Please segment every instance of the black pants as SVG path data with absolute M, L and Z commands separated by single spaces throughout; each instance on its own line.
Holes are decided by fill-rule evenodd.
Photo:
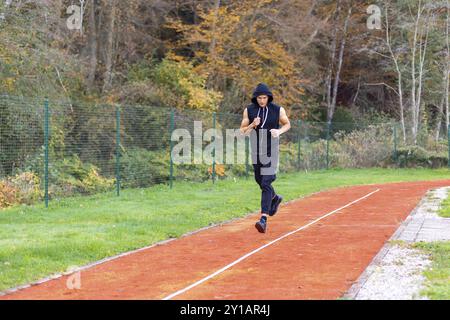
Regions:
M 276 174 L 261 174 L 261 168 L 268 167 L 271 165 L 263 165 L 258 162 L 257 164 L 253 164 L 255 179 L 259 186 L 262 192 L 261 201 L 261 212 L 268 214 L 271 207 L 271 203 L 276 194 L 274 189 L 271 184 L 276 180 Z

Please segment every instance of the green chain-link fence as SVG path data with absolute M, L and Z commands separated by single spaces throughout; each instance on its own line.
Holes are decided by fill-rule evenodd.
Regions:
M 135 105 L 111 105 L 63 102 L 5 96 L 0 96 L 0 208 L 14 202 L 26 202 L 45 201 L 68 196 L 109 191 L 114 191 L 119 195 L 121 189 L 147 187 L 162 183 L 171 185 L 182 180 L 193 182 L 244 177 L 253 178 L 249 137 L 245 138 L 240 146 L 238 142 L 229 143 L 226 131 L 239 129 L 242 118 L 241 114 L 215 113 Z M 279 172 L 284 173 L 332 168 L 405 167 L 414 165 L 434 167 L 450 166 L 450 134 L 443 128 L 437 141 L 434 133 L 421 131 L 416 145 L 412 146 L 404 142 L 401 127 L 398 123 L 381 123 L 366 125 L 354 123 L 330 123 L 308 122 L 291 118 L 291 129 L 280 137 L 280 159 Z M 188 144 L 192 154 L 188 157 L 189 163 L 176 164 L 170 151 L 178 147 L 179 140 L 172 141 L 171 137 L 174 132 L 188 137 Z M 223 150 L 212 149 L 210 164 L 203 161 L 214 138 L 224 145 Z M 221 135 L 207 139 L 204 132 L 215 128 Z M 197 154 L 191 145 L 204 152 Z M 233 151 L 227 150 L 231 145 L 235 146 Z M 231 158 L 235 164 L 230 164 Z

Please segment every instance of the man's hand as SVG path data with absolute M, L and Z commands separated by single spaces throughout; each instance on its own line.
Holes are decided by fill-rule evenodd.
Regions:
M 258 126 L 260 122 L 260 118 L 258 117 L 255 118 L 251 124 L 248 117 L 247 108 L 245 108 L 243 114 L 243 118 L 241 123 L 240 130 L 241 134 L 245 135 L 249 135 L 252 131 L 252 130 Z
M 256 117 L 253 121 L 251 125 L 254 127 L 252 128 L 256 128 L 260 123 L 261 119 L 260 117 Z
M 272 129 L 270 130 L 272 137 L 276 138 L 280 136 L 281 132 L 280 133 L 280 129 Z

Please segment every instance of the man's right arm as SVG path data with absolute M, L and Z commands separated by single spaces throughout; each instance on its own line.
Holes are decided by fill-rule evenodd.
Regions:
M 247 108 L 245 108 L 243 115 L 243 119 L 241 123 L 240 130 L 243 135 L 248 135 L 255 126 L 253 121 L 250 125 L 250 122 L 248 116 Z

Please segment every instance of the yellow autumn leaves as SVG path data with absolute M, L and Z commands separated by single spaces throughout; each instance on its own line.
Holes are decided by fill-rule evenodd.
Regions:
M 193 71 L 207 79 L 208 87 L 223 92 L 229 89 L 230 82 L 239 88 L 242 92 L 251 93 L 256 83 L 265 82 L 272 88 L 278 102 L 283 105 L 290 105 L 299 101 L 303 91 L 299 72 L 298 59 L 289 53 L 286 46 L 277 35 L 277 31 L 267 19 L 254 19 L 255 10 L 261 10 L 261 13 L 277 10 L 273 8 L 265 8 L 274 1 L 268 0 L 259 0 L 253 1 L 246 0 L 233 2 L 228 5 L 199 13 L 199 24 L 188 24 L 181 20 L 171 19 L 166 25 L 181 35 L 180 40 L 172 45 L 172 58 L 177 61 L 189 61 L 193 63 Z M 187 50 L 192 52 L 192 57 L 185 54 L 176 54 Z

